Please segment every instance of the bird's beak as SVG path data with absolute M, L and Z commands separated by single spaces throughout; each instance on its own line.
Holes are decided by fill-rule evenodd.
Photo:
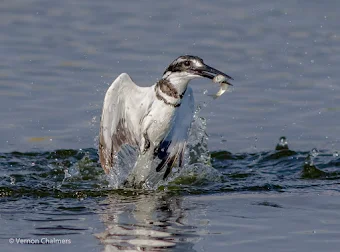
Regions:
M 215 76 L 220 75 L 224 76 L 226 79 L 226 80 L 222 82 L 225 83 L 229 85 L 233 85 L 227 81 L 229 80 L 233 80 L 234 79 L 230 76 L 220 71 L 205 64 L 202 67 L 195 69 L 195 73 L 203 77 L 210 78 L 208 79 L 213 79 Z

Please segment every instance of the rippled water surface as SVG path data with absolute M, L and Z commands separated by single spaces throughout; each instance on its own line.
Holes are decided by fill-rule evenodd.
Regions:
M 96 1 L 55 1 L 16 1 L 5 1 L 0 4 L 0 119 L 0 237 L 1 251 L 108 251 L 131 250 L 164 251 L 338 251 L 340 232 L 339 212 L 340 146 L 340 71 L 339 1 L 177 1 L 148 1 L 132 2 Z M 204 122 L 200 152 L 191 152 L 196 162 L 187 167 L 167 184 L 154 191 L 115 189 L 104 174 L 99 164 L 96 148 L 102 102 L 109 84 L 122 72 L 128 72 L 140 86 L 152 85 L 172 60 L 182 54 L 199 55 L 208 64 L 224 71 L 235 79 L 233 91 L 225 94 L 215 101 L 206 95 L 217 92 L 218 87 L 203 79 L 191 82 L 200 111 L 198 115 Z M 34 242 L 64 240 L 67 244 L 32 245 L 22 244 L 16 238 L 28 239 Z

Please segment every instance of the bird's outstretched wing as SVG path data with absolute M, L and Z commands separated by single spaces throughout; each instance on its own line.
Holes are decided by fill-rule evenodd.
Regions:
M 183 98 L 180 106 L 177 110 L 173 125 L 169 133 L 163 140 L 160 144 L 159 148 L 155 150 L 154 156 L 162 160 L 156 167 L 156 172 L 164 171 L 163 178 L 164 179 L 167 177 L 171 171 L 171 169 L 177 162 L 180 168 L 183 166 L 184 151 L 186 146 L 191 124 L 193 120 L 194 108 L 194 99 L 192 90 L 189 86 Z
M 140 115 L 144 113 L 144 107 L 141 102 L 141 101 L 145 95 L 145 89 L 136 85 L 126 73 L 123 73 L 118 76 L 108 89 L 105 96 L 101 119 L 99 139 L 99 155 L 101 164 L 106 173 L 108 174 L 114 163 L 114 159 L 123 144 L 127 144 L 138 147 L 139 145 L 140 133 L 136 125 L 139 126 Z

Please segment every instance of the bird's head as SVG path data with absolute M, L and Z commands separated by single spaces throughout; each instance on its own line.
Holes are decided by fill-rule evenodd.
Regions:
M 167 79 L 173 82 L 187 82 L 195 78 L 201 77 L 205 77 L 211 79 L 212 79 L 217 75 L 223 75 L 226 79 L 225 83 L 232 85 L 226 81 L 229 80 L 233 80 L 233 78 L 226 74 L 205 64 L 202 59 L 196 56 L 187 55 L 181 56 L 174 60 L 168 67 L 165 71 L 163 75 L 163 79 Z

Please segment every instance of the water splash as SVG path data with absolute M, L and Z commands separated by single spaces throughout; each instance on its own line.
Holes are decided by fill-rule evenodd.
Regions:
M 108 175 L 109 186 L 116 189 L 120 187 L 127 179 L 130 173 L 133 169 L 136 163 L 139 153 L 139 151 L 135 148 L 129 145 L 123 145 L 120 150 L 114 158 L 114 165 L 110 172 L 109 177 Z
M 210 155 L 208 151 L 208 137 L 206 133 L 206 122 L 205 118 L 198 116 L 201 108 L 199 105 L 196 111 L 195 111 L 184 156 L 184 167 L 181 169 L 173 168 L 168 180 L 171 181 L 181 174 L 184 169 L 194 169 L 190 166 L 198 163 L 206 165 L 208 167 L 210 163 Z M 148 158 L 144 155 L 139 157 L 139 150 L 128 145 L 124 145 L 119 153 L 115 156 L 114 166 L 109 175 L 109 179 L 110 187 L 115 188 L 125 187 L 131 184 L 131 174 L 135 169 L 136 166 L 140 167 L 139 171 L 144 170 L 148 172 L 149 168 L 145 166 L 149 166 Z M 153 173 L 147 176 L 149 181 L 160 181 L 158 182 L 149 184 L 147 180 L 144 185 L 139 185 L 143 188 L 154 188 L 154 189 L 167 184 L 167 182 L 162 180 L 161 173 Z M 138 177 L 142 174 L 138 173 Z
M 65 175 L 63 181 L 63 182 L 67 179 L 73 176 L 70 174 L 68 169 L 65 169 L 64 171 Z
M 210 155 L 208 151 L 208 142 L 209 138 L 206 132 L 206 119 L 199 116 L 200 107 L 199 106 L 194 115 L 194 118 L 192 123 L 187 145 L 186 156 L 186 164 L 188 165 L 196 163 L 200 163 L 209 164 L 210 162 Z
M 316 166 L 314 163 L 315 158 L 319 155 L 319 151 L 315 148 L 313 148 L 308 154 L 305 160 L 305 163 L 303 167 L 301 177 L 305 179 L 310 179 L 323 178 L 327 176 L 327 173 L 323 171 L 316 167 Z
M 15 177 L 11 176 L 10 177 L 10 183 L 11 185 L 15 185 L 16 181 Z
M 310 155 L 314 158 L 316 158 L 318 156 L 320 152 L 315 148 L 313 148 L 310 153 Z
M 315 148 L 313 148 L 308 154 L 305 160 L 305 165 L 313 166 L 314 164 L 314 158 L 315 158 L 319 155 L 319 151 Z
M 287 140 L 285 136 L 283 136 L 279 139 L 279 143 L 277 144 L 275 149 L 278 150 L 289 150 L 288 144 Z

